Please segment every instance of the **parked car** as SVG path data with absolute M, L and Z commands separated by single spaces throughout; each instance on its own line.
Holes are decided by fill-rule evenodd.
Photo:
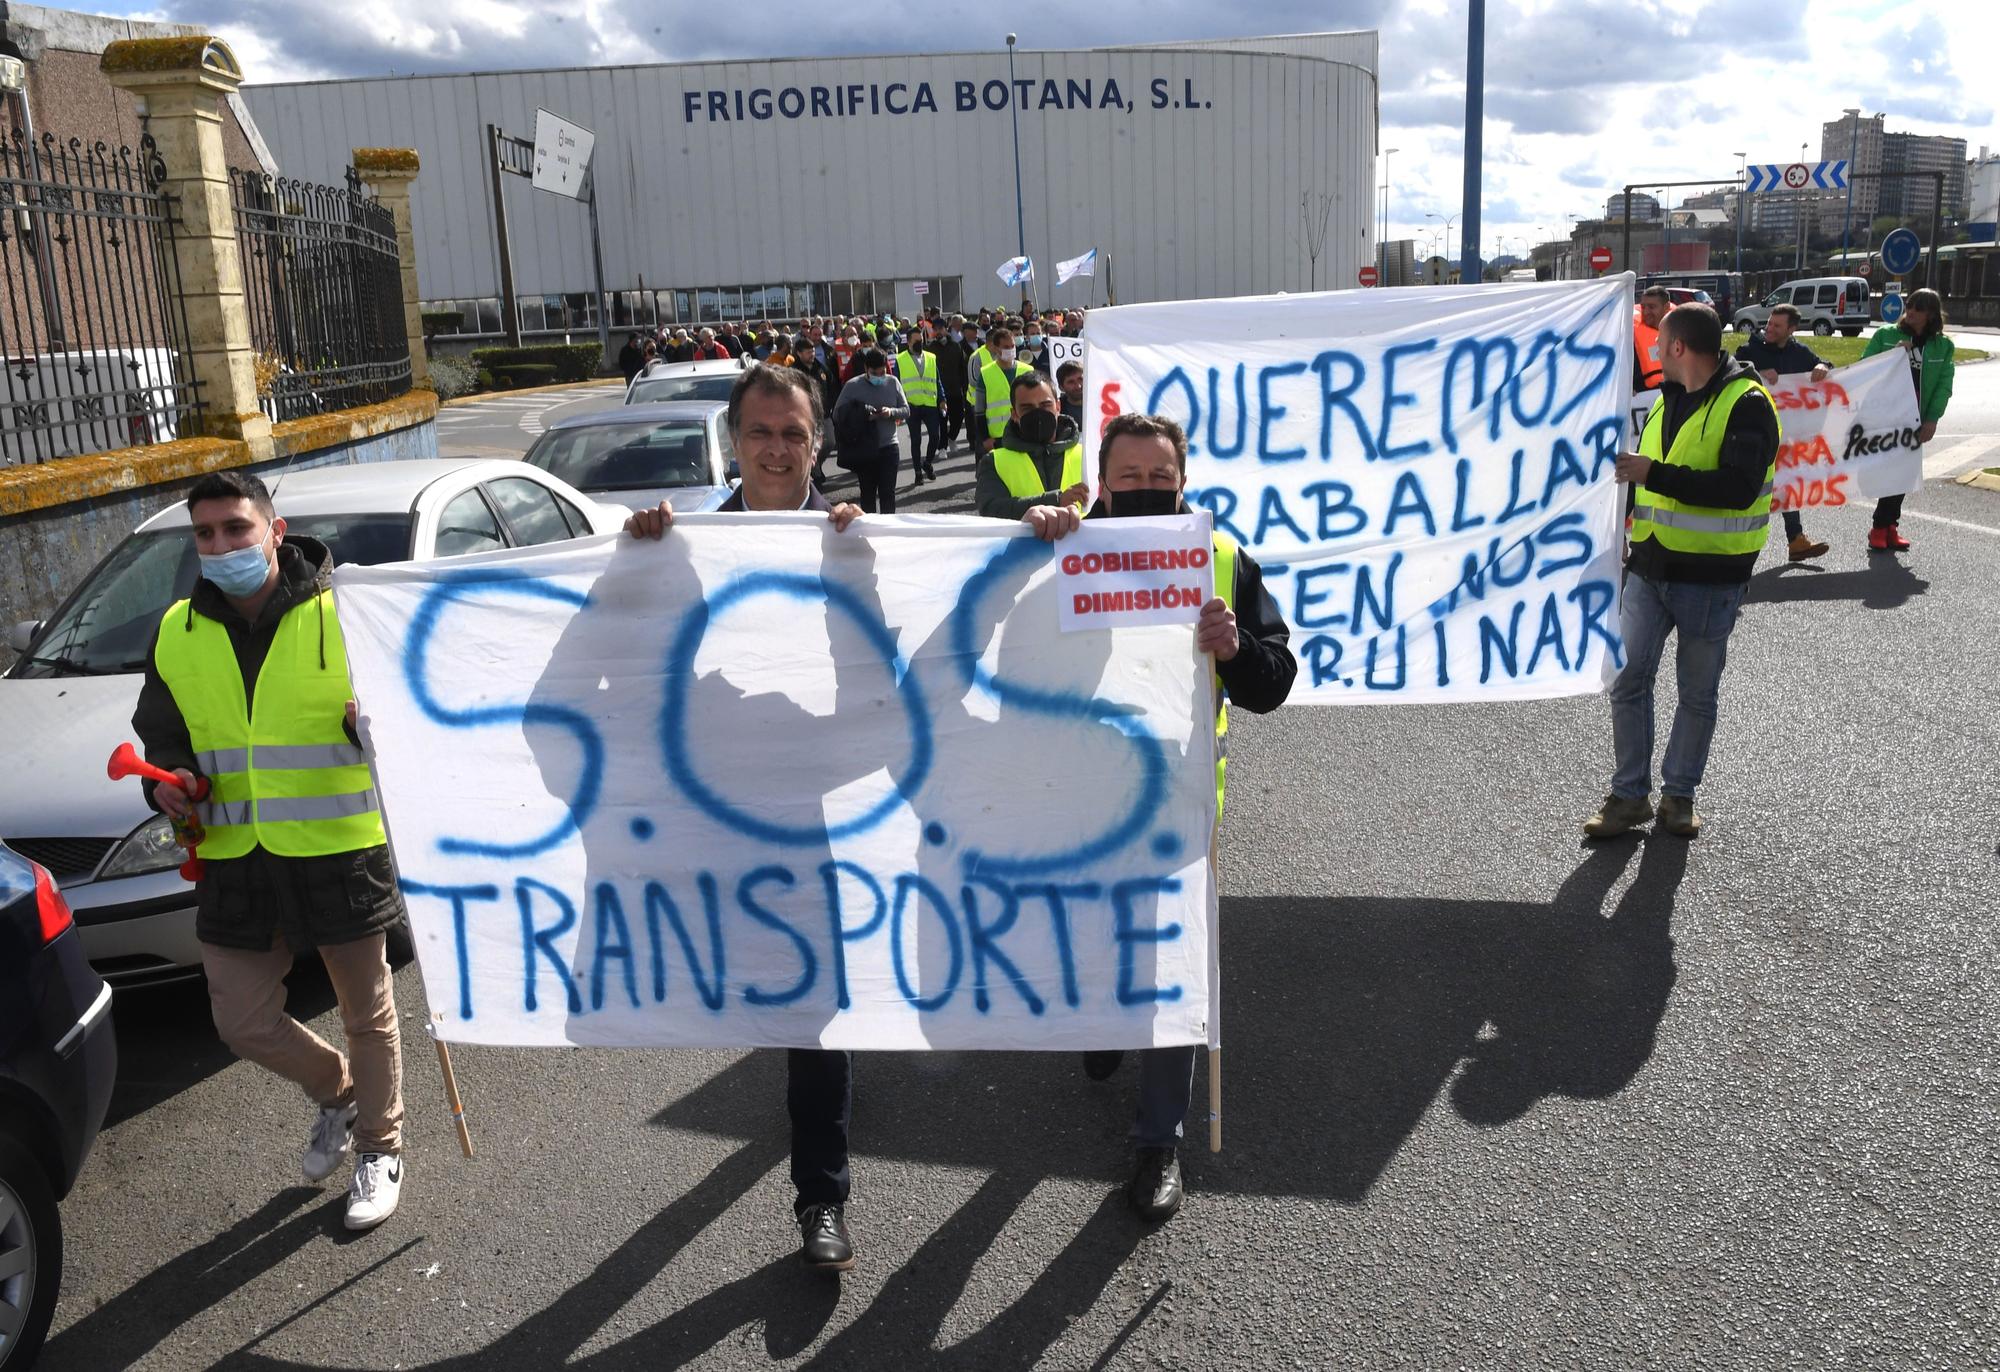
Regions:
M 0 838 L 55 873 L 74 912 L 92 968 L 116 987 L 197 976 L 201 964 L 194 932 L 194 890 L 176 870 L 182 859 L 164 818 L 151 812 L 136 781 L 109 781 L 105 762 L 118 743 L 132 738 L 130 723 L 150 645 L 168 605 L 190 593 L 199 572 L 186 507 L 180 501 L 143 523 L 98 564 L 49 620 L 14 625 L 9 645 L 24 654 L 0 680 L 0 718 L 8 722 L 10 766 L 23 783 L 0 790 Z M 546 543 L 620 528 L 627 511 L 598 503 L 544 471 L 510 460 L 418 460 L 309 469 L 284 476 L 276 495 L 289 532 L 320 539 L 338 562 L 372 564 Z
M 69 908 L 49 871 L 0 846 L 0 1370 L 25 1369 L 34 1359 L 46 1335 L 57 1300 L 63 1264 L 63 1237 L 58 1204 L 74 1186 L 108 1110 L 116 1074 L 117 1052 L 110 1012 L 112 991 L 89 967 Z
M 0 358 L 0 464 L 25 462 L 174 440 L 178 433 L 172 352 L 159 348 L 111 348 Z
M 1667 292 L 1672 306 L 1693 303 L 1713 304 L 1713 300 L 1705 290 L 1681 287 L 1659 287 Z
M 628 385 L 625 401 L 627 405 L 675 401 L 727 401 L 736 381 L 748 365 L 743 359 L 720 359 L 679 363 L 654 362 Z
M 737 475 L 736 456 L 727 430 L 727 404 L 710 401 L 679 401 L 635 405 L 571 416 L 546 429 L 529 450 L 524 461 L 562 479 L 593 497 L 633 508 L 650 508 L 665 499 L 679 513 L 714 509 L 730 496 L 729 481 Z
M 1764 326 L 1774 306 L 1789 303 L 1800 312 L 1802 323 L 1816 335 L 1829 336 L 1837 330 L 1849 337 L 1857 336 L 1871 321 L 1870 288 L 1866 278 L 1853 276 L 1805 279 L 1779 287 L 1760 302 L 1738 309 L 1731 322 L 1735 330 L 1748 333 Z

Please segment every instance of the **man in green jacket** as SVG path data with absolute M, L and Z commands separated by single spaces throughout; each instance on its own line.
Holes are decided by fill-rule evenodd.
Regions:
M 1884 327 L 1873 333 L 1863 354 L 1864 358 L 1898 347 L 1906 350 L 1919 405 L 1918 443 L 1930 443 L 1949 404 L 1953 392 L 1955 344 L 1944 334 L 1946 320 L 1939 295 L 1933 290 L 1925 287 L 1910 294 L 1898 324 Z M 1901 536 L 1898 528 L 1904 495 L 1880 498 L 1875 509 L 1868 544 L 1871 552 L 1908 552 L 1912 544 Z

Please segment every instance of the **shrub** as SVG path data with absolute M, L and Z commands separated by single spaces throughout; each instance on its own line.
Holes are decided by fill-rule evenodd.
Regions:
M 582 344 L 550 344 L 519 347 L 488 347 L 474 350 L 471 355 L 476 364 L 496 372 L 518 370 L 521 365 L 546 365 L 558 381 L 582 381 L 594 376 L 601 360 L 601 346 L 594 342 Z
M 549 384 L 556 379 L 556 369 L 552 364 L 540 363 L 516 363 L 494 368 L 493 373 L 501 388 L 517 388 Z
M 420 313 L 421 325 L 424 336 L 428 338 L 447 329 L 456 330 L 463 322 L 463 313 L 458 310 L 427 310 Z
M 475 385 L 475 370 L 468 358 L 446 354 L 429 358 L 429 366 L 433 389 L 441 401 L 450 399 L 469 393 Z

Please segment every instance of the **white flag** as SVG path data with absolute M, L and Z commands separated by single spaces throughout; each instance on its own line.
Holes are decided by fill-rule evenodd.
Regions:
M 1077 258 L 1058 262 L 1058 271 L 1057 286 L 1063 285 L 1072 278 L 1078 276 L 1094 277 L 1094 272 L 1097 256 L 1097 249 L 1093 248 Z
M 1007 286 L 1017 286 L 1034 279 L 1034 269 L 1031 257 L 1022 256 L 1009 259 L 997 268 L 997 275 Z

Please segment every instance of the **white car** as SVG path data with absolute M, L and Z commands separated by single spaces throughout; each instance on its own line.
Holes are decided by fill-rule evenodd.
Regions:
M 632 380 L 625 395 L 625 404 L 677 401 L 727 401 L 738 378 L 754 360 L 745 358 L 669 363 L 654 362 Z
M 176 870 L 185 855 L 174 845 L 165 819 L 149 810 L 137 780 L 110 781 L 105 764 L 118 743 L 135 739 L 130 725 L 150 647 L 168 605 L 190 594 L 198 573 L 186 504 L 178 502 L 145 521 L 91 572 L 49 620 L 15 625 L 8 643 L 23 655 L 0 680 L 0 717 L 7 721 L 12 772 L 21 783 L 0 791 L 0 834 L 14 850 L 50 869 L 73 911 L 89 964 L 115 988 L 199 975 L 194 889 Z M 597 503 L 555 477 L 514 460 L 444 460 L 353 464 L 292 472 L 279 480 L 274 501 L 290 532 L 326 542 L 337 564 L 418 560 L 616 531 L 628 512 Z

